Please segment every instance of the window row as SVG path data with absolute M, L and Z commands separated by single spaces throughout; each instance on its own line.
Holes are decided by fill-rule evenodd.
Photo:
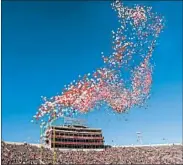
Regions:
M 53 143 L 51 147 L 54 148 L 52 147 L 57 148 L 66 148 L 79 149 L 91 149 L 104 148 L 104 146 L 102 145 L 95 145 L 91 146 L 83 145 L 62 145 L 56 144 L 54 147 Z
M 103 142 L 103 140 L 89 139 L 65 139 L 55 138 L 57 139 L 52 138 L 51 140 L 53 141 L 60 142 L 97 142 L 95 143 L 99 142 Z
M 73 134 L 63 133 L 55 132 L 57 133 L 52 132 L 52 135 L 56 135 L 67 136 L 77 136 L 81 137 L 79 136 L 84 137 L 102 137 L 102 134 L 97 134 L 99 135 L 93 134 L 95 135 L 87 134 Z

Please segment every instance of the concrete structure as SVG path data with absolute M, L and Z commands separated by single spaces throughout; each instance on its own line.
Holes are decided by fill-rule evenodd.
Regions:
M 101 129 L 91 128 L 81 125 L 66 125 L 62 126 L 52 126 L 46 130 L 46 145 L 47 145 L 51 148 L 71 149 L 82 149 L 86 150 L 91 149 L 100 149 L 104 148 L 104 138 L 102 134 L 102 130 Z

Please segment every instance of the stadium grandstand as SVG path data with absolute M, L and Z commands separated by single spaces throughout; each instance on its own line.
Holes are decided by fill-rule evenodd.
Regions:
M 46 131 L 46 135 L 45 144 L 46 146 L 51 148 L 68 149 L 103 149 L 104 147 L 104 138 L 102 134 L 102 130 L 98 128 L 90 128 L 86 126 L 86 122 L 84 120 L 71 118 L 64 118 L 64 125 L 62 126 L 53 126 L 49 127 Z
M 45 140 L 43 144 L 40 137 L 40 144 L 30 144 L 26 142 L 21 143 L 19 142 L 11 142 L 1 141 L 2 150 L 1 159 L 2 164 L 183 164 L 182 153 L 183 148 L 182 144 L 162 144 L 140 145 L 112 146 L 104 144 L 104 138 L 102 134 L 102 130 L 98 128 L 89 128 L 82 120 L 70 118 L 66 118 L 63 125 L 53 125 L 48 128 L 45 132 Z
M 84 151 L 86 150 L 66 150 L 68 151 L 56 149 L 55 154 L 51 148 L 41 147 L 37 144 L 36 144 L 5 142 L 1 142 L 2 149 L 1 147 L 2 152 L 1 159 L 2 164 L 183 164 L 182 153 L 183 148 L 182 144 L 170 144 L 138 146 L 133 145 L 129 146 L 117 146 L 109 148 L 105 148 L 105 149 L 101 151 L 91 150 Z

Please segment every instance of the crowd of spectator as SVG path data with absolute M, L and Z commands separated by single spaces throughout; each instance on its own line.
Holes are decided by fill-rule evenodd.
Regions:
M 18 145 L 14 144 L 9 144 L 1 141 L 2 151 L 1 164 L 183 164 L 182 152 L 183 146 L 181 145 L 177 145 L 155 146 L 131 147 L 116 147 L 108 148 L 102 151 L 65 151 L 57 150 L 54 152 L 50 149 L 42 147 L 42 150 L 40 147 L 27 144 Z

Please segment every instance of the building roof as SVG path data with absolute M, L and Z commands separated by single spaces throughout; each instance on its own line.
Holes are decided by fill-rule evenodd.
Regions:
M 78 125 L 74 124 L 76 125 L 63 125 L 67 127 L 82 128 L 89 128 L 86 126 L 82 125 Z
M 59 126 L 55 126 L 53 125 L 52 127 L 59 128 L 61 128 L 74 129 L 78 130 L 77 129 L 79 130 L 81 129 L 88 130 L 99 130 L 100 132 L 101 128 L 90 128 L 85 126 L 79 125 L 67 125 Z

